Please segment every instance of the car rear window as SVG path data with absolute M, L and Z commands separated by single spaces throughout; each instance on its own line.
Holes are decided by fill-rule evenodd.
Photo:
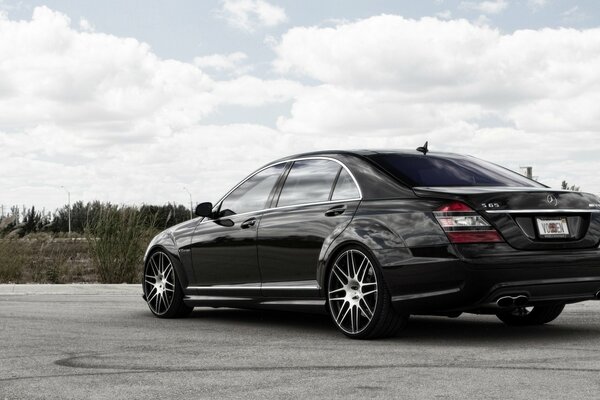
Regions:
M 472 157 L 445 157 L 433 155 L 389 154 L 382 153 L 369 156 L 373 161 L 404 182 L 414 187 L 478 186 L 534 187 L 546 187 L 517 173 L 491 163 Z

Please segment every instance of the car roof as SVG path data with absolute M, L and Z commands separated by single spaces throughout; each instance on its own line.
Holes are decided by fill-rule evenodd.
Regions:
M 366 157 L 378 154 L 391 154 L 414 155 L 422 155 L 424 154 L 416 150 L 402 149 L 358 149 L 354 150 L 326 150 L 302 153 L 297 154 L 276 160 L 277 162 L 300 158 L 307 157 L 342 155 L 361 156 Z M 426 156 L 450 157 L 452 158 L 461 157 L 465 157 L 465 155 L 455 153 L 443 152 L 435 152 L 429 151 Z

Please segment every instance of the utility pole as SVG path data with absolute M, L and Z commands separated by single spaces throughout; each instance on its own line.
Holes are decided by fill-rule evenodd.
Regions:
M 68 235 L 70 238 L 71 234 L 71 208 L 70 195 L 70 191 L 68 190 L 63 186 L 60 187 L 63 189 L 64 189 L 68 196 Z
M 190 191 L 184 186 L 183 189 L 188 193 L 190 201 L 190 219 L 193 219 L 193 204 L 192 195 Z

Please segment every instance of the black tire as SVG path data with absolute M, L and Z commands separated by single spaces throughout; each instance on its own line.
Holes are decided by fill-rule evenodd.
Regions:
M 338 252 L 328 271 L 326 283 L 327 302 L 329 314 L 337 328 L 348 337 L 354 339 L 370 339 L 390 337 L 395 335 L 406 326 L 409 316 L 397 313 L 392 306 L 391 297 L 376 259 L 367 250 L 357 246 L 353 246 L 345 248 Z M 376 293 L 369 293 L 374 286 Z M 355 266 L 362 261 L 369 262 Z
M 148 257 L 144 269 L 143 285 L 144 297 L 151 312 L 156 316 L 160 318 L 179 318 L 188 316 L 192 312 L 193 307 L 188 306 L 183 302 L 184 294 L 177 273 L 172 256 L 162 250 L 158 250 L 151 253 Z
M 557 303 L 559 304 L 554 304 L 542 306 L 535 306 L 530 310 L 526 307 L 521 307 L 508 311 L 500 312 L 496 314 L 499 319 L 507 325 L 512 326 L 523 326 L 542 325 L 550 322 L 556 319 L 562 312 L 564 310 L 565 304 Z

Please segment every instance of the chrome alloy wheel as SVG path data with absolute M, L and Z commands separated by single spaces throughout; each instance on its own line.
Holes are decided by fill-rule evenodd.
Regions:
M 378 292 L 377 279 L 374 268 L 368 257 L 359 250 L 352 249 L 344 252 L 338 257 L 333 266 L 329 276 L 328 287 L 328 301 L 333 318 L 340 329 L 349 334 L 357 334 L 363 331 L 370 323 L 374 316 L 377 304 Z
M 164 253 L 159 251 L 153 254 L 148 261 L 146 267 L 144 277 L 144 292 L 146 296 L 146 300 L 149 306 L 154 313 L 160 315 L 166 313 L 169 309 L 173 300 L 175 292 L 175 277 L 172 264 L 168 256 Z

